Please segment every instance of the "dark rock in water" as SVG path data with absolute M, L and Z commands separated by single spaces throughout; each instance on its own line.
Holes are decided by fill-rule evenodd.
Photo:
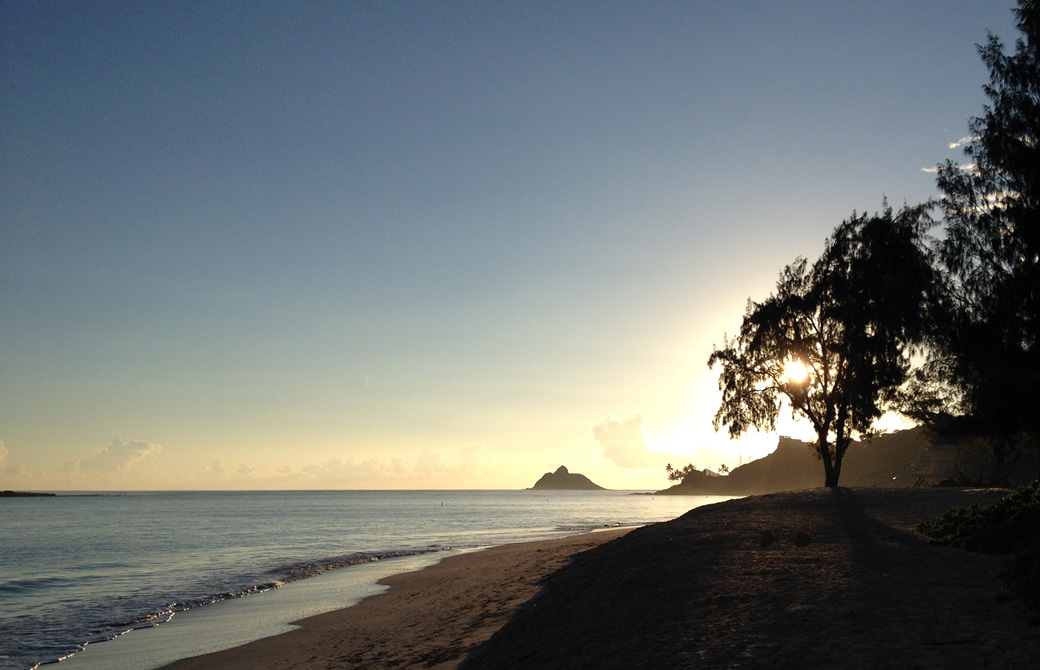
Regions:
M 803 532 L 798 532 L 794 534 L 792 541 L 794 545 L 800 547 L 807 546 L 812 543 L 812 538 L 808 535 Z
M 576 473 L 570 473 L 565 466 L 560 466 L 555 473 L 545 473 L 535 484 L 531 490 L 605 490 L 604 488 L 594 483 L 583 475 Z

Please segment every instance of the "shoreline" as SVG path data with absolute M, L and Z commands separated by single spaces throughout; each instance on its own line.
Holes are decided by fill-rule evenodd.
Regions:
M 355 668 L 619 668 L 642 667 L 839 668 L 978 667 L 1029 668 L 1040 653 L 1040 632 L 1020 603 L 1002 600 L 999 573 L 1006 559 L 933 544 L 915 530 L 916 524 L 955 507 L 993 504 L 1006 491 L 938 489 L 813 489 L 739 499 L 698 508 L 673 521 L 541 542 L 508 545 L 450 557 L 419 572 L 399 574 L 380 581 L 391 588 L 355 606 L 306 619 L 300 629 L 214 654 L 177 661 L 165 670 L 330 667 Z
M 253 637 L 234 635 L 227 648 L 273 633 L 242 622 L 244 609 L 281 613 L 280 625 L 343 607 L 355 599 L 331 584 L 340 578 L 312 575 L 367 570 L 368 563 L 341 571 L 324 569 L 361 555 L 386 559 L 401 552 L 437 550 L 436 561 L 455 550 L 555 538 L 621 524 L 632 527 L 675 518 L 695 505 L 713 502 L 719 498 L 652 498 L 621 492 L 384 491 L 163 493 L 119 496 L 59 496 L 1 505 L 9 522 L 0 564 L 5 583 L 32 585 L 6 592 L 0 625 L 8 634 L 0 644 L 0 668 L 25 668 L 71 656 L 65 663 L 91 670 L 150 670 L 180 658 L 219 649 L 211 639 L 228 640 L 187 621 L 205 617 L 214 629 L 247 631 Z M 285 595 L 316 578 L 327 585 L 310 590 L 321 609 L 267 604 L 292 600 Z M 128 660 L 117 665 L 86 660 L 114 655 L 116 650 Z M 67 565 L 67 546 L 83 547 L 79 562 Z M 276 580 L 287 585 L 258 595 L 255 590 Z M 290 526 L 280 526 L 286 516 L 298 520 Z M 124 650 L 148 648 L 134 657 Z M 251 593 L 244 598 L 227 598 L 228 594 Z M 385 572 L 368 579 L 373 585 Z
M 112 637 L 88 643 L 62 660 L 61 667 L 69 666 L 73 670 L 153 670 L 186 657 L 229 649 L 296 629 L 293 622 L 360 603 L 365 597 L 387 590 L 378 580 L 398 573 L 419 570 L 453 553 L 424 553 L 352 565 L 290 582 L 278 587 L 175 612 L 158 623 L 152 622 L 130 628 Z
M 599 530 L 555 539 L 507 544 L 451 555 L 420 570 L 393 574 L 377 581 L 390 589 L 363 599 L 360 603 L 293 622 L 297 629 L 212 653 L 182 659 L 163 666 L 161 670 L 222 670 L 301 667 L 331 663 L 346 667 L 420 667 L 442 669 L 457 667 L 471 651 L 504 625 L 517 608 L 537 593 L 541 581 L 567 563 L 572 556 L 627 534 L 634 526 Z

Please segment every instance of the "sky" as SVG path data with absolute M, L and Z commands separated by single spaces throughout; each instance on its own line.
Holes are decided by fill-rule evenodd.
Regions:
M 975 48 L 991 30 L 1010 44 L 1015 37 L 1011 0 L 930 0 L 735 2 L 64 2 L 0 0 L 0 488 L 23 490 L 524 488 L 561 464 L 615 490 L 665 488 L 664 464 L 733 467 L 775 449 L 778 434 L 753 433 L 734 441 L 711 427 L 721 397 L 706 358 L 739 327 L 747 300 L 767 298 L 782 267 L 800 256 L 815 259 L 831 231 L 850 214 L 937 197 L 931 166 L 962 154 L 953 146 L 982 109 L 987 74 Z M 800 437 L 805 427 L 783 420 L 777 431 Z

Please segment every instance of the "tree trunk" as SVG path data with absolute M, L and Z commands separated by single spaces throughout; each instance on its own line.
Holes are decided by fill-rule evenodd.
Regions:
M 833 466 L 828 474 L 828 478 L 825 486 L 832 488 L 837 488 L 840 475 L 844 449 L 839 449 L 836 445 L 834 452 L 834 461 Z
M 845 429 L 848 416 L 848 406 L 843 404 L 839 411 L 837 421 L 835 428 L 836 436 L 833 451 L 833 466 L 831 470 L 831 475 L 828 479 L 826 486 L 830 488 L 834 488 L 838 487 L 843 457 L 849 445 L 849 438 L 846 434 Z
M 834 464 L 832 461 L 832 452 L 827 442 L 826 433 L 818 436 L 817 451 L 824 465 L 825 473 L 825 486 L 830 487 L 836 486 L 837 476 L 834 471 Z

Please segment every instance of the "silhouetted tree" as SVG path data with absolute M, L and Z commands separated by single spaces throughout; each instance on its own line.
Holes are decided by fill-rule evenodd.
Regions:
M 701 471 L 696 470 L 692 464 L 689 464 L 679 469 L 674 468 L 668 463 L 665 468 L 669 481 L 674 481 L 681 482 L 693 475 L 704 475 Z
M 749 301 L 739 334 L 711 352 L 708 367 L 721 366 L 719 384 L 723 399 L 713 422 L 717 431 L 724 424 L 733 438 L 753 427 L 772 431 L 785 400 L 794 415 L 808 419 L 817 434 L 815 452 L 823 460 L 826 486 L 838 485 L 843 457 L 854 435 L 868 432 L 881 415 L 888 393 L 905 382 L 914 348 L 927 330 L 934 287 L 934 271 L 923 237 L 932 223 L 928 204 L 903 208 L 895 216 L 887 204 L 880 215 L 854 215 L 835 229 L 821 257 L 809 268 L 804 258 L 782 269 L 775 293 L 762 303 Z M 808 375 L 801 379 L 790 374 L 792 363 L 803 365 Z
M 1040 305 L 1040 57 L 1040 12 L 1036 0 L 1020 0 L 1016 14 L 1021 36 L 1012 55 L 1005 54 L 1002 42 L 993 34 L 978 50 L 989 71 L 989 84 L 983 87 L 988 100 L 983 117 L 972 118 L 964 151 L 969 160 L 964 166 L 948 161 L 938 168 L 937 185 L 941 191 L 946 233 L 939 248 L 941 262 L 949 277 L 945 318 L 936 320 L 933 353 L 905 397 L 904 412 L 944 433 L 979 433 L 1004 436 L 1004 446 L 1021 441 L 1022 434 L 1040 434 L 1040 352 L 1036 343 Z M 994 442 L 996 461 L 1004 459 L 1000 438 Z

